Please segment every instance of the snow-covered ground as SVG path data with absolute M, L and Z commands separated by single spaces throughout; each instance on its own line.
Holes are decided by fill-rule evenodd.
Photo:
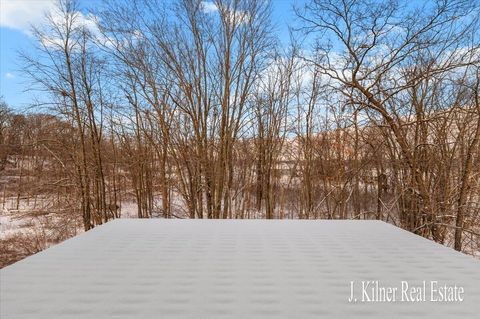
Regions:
M 4 210 L 1 211 L 0 220 L 0 240 L 8 237 L 15 234 L 15 233 L 19 231 L 19 229 L 26 227 L 27 222 L 24 220 L 20 219 L 16 219 L 14 215 L 10 214 Z
M 16 197 L 7 197 L 4 202 L 0 202 L 0 268 L 27 256 L 36 253 L 62 241 L 83 232 L 81 221 L 78 217 L 73 215 L 68 212 L 50 213 L 49 207 L 52 201 L 47 198 L 43 198 L 39 197 L 34 200 L 30 198 L 22 198 L 17 201 Z

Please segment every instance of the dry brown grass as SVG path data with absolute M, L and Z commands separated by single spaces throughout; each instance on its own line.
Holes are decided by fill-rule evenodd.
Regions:
M 80 225 L 78 220 L 69 216 L 54 215 L 52 216 L 46 216 L 36 217 L 25 223 L 15 232 L 1 239 L 0 240 L 0 268 L 3 268 L 24 258 L 37 253 L 49 247 L 76 235 Z

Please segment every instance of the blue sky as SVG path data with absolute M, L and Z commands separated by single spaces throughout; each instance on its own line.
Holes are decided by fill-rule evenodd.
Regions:
M 45 12 L 51 9 L 55 0 L 0 0 L 0 94 L 11 107 L 17 110 L 23 110 L 29 107 L 37 98 L 41 99 L 45 97 L 38 92 L 29 91 L 29 80 L 24 78 L 20 71 L 20 66 L 18 56 L 18 51 L 23 50 L 30 53 L 34 48 L 33 40 L 29 34 L 30 25 L 35 25 L 41 23 Z M 287 25 L 293 21 L 294 17 L 292 9 L 292 5 L 301 5 L 306 0 L 272 0 L 273 8 L 273 21 L 281 39 L 288 38 L 288 30 Z M 102 0 L 81 0 L 81 6 L 93 6 Z

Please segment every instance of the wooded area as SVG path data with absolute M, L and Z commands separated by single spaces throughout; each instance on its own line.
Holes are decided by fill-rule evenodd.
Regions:
M 294 8 L 297 19 L 286 46 L 278 37 L 271 17 L 272 2 L 248 0 L 109 1 L 87 15 L 74 0 L 61 0 L 44 25 L 33 28 L 38 50 L 21 54 L 23 69 L 34 89 L 49 93 L 49 98 L 26 113 L 14 112 L 3 102 L 0 111 L 1 168 L 4 209 L 36 216 L 50 216 L 52 221 L 37 241 L 55 242 L 76 234 L 78 226 L 86 230 L 121 216 L 127 202 L 135 202 L 137 218 L 380 219 L 472 255 L 480 253 L 480 5 L 478 1 L 438 0 L 411 4 L 407 1 L 341 0 L 310 0 L 306 6 Z M 19 248 L 18 241 L 2 238 L 2 245 L 12 253 Z M 24 255 L 43 249 L 46 243 L 33 247 L 25 245 Z

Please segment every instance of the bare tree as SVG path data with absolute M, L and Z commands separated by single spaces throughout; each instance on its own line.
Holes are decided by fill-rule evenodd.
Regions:
M 409 208 L 413 213 L 409 229 L 423 232 L 428 229 L 434 238 L 437 213 L 425 174 L 419 162 L 422 156 L 419 147 L 425 140 L 425 132 L 419 132 L 417 143 L 410 143 L 408 136 L 409 128 L 405 124 L 406 120 L 411 118 L 409 105 L 415 104 L 416 93 L 410 93 L 433 77 L 478 64 L 478 46 L 471 36 L 478 28 L 478 15 L 472 17 L 472 12 L 478 12 L 478 6 L 473 2 L 469 3 L 462 1 L 435 1 L 422 3 L 421 7 L 411 6 L 404 6 L 395 1 L 380 3 L 372 3 L 368 1 L 332 1 L 312 0 L 303 11 L 299 9 L 298 14 L 305 23 L 305 32 L 310 33 L 323 32 L 325 41 L 319 40 L 314 60 L 308 57 L 322 70 L 322 74 L 331 78 L 340 94 L 347 96 L 358 106 L 379 117 L 391 131 L 411 176 L 410 199 L 411 204 Z M 416 120 L 422 122 L 423 112 L 417 110 L 414 114 Z

